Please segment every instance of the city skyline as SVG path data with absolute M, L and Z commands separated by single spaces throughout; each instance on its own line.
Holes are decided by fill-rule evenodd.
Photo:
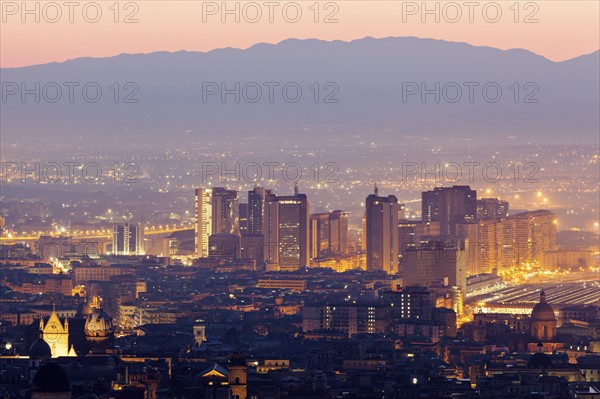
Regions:
M 0 17 L 0 399 L 596 399 L 600 397 L 600 6 L 598 0 L 400 1 L 393 0 L 203 1 L 189 0 L 97 1 L 1 0 Z

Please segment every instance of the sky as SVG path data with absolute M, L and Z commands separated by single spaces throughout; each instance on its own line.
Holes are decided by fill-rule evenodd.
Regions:
M 335 40 L 348 41 L 365 37 L 411 36 L 465 42 L 479 46 L 489 46 L 502 49 L 523 48 L 555 61 L 561 61 L 597 51 L 600 47 L 600 0 L 487 1 L 449 1 L 353 0 L 331 1 L 302 0 L 290 1 L 248 1 L 152 0 L 130 1 L 103 0 L 89 1 L 2 1 L 0 5 L 1 16 L 0 35 L 0 66 L 5 68 L 57 62 L 80 57 L 106 57 L 126 53 L 147 53 L 159 51 L 206 51 L 224 47 L 247 48 L 257 43 L 276 43 L 289 38 Z

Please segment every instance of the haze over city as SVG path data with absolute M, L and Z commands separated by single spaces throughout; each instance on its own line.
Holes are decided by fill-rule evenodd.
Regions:
M 162 1 L 0 1 L 0 396 L 5 398 L 54 399 L 193 399 L 600 398 L 600 3 L 593 1 Z

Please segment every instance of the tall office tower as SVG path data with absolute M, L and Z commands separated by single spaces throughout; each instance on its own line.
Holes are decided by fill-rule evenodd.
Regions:
M 420 247 L 421 243 L 426 243 L 433 240 L 440 240 L 440 222 L 434 222 L 412 221 L 406 220 L 399 220 L 398 226 L 399 252 L 399 257 L 402 258 L 404 251 Z
M 348 254 L 348 213 L 340 210 L 335 210 L 330 213 L 330 249 L 333 254 L 346 255 Z
M 479 221 L 479 263 L 480 273 L 491 273 L 495 268 L 500 272 L 503 268 L 503 252 L 504 232 L 502 219 L 487 219 Z
M 406 250 L 410 249 L 410 248 L 414 249 L 417 245 L 418 241 L 417 240 L 416 230 L 418 222 L 400 221 L 398 225 L 399 235 L 398 233 L 399 245 L 399 255 L 401 259 Z
M 196 216 L 195 237 L 195 254 L 197 257 L 206 258 L 209 256 L 209 237 L 213 231 L 212 217 L 213 213 L 212 207 L 213 203 L 212 198 L 212 188 L 200 188 L 195 190 L 195 205 Z
M 440 223 L 442 237 L 456 237 L 456 223 L 471 222 L 477 220 L 477 206 L 476 191 L 467 186 L 454 186 L 450 187 L 437 187 L 432 191 L 427 191 L 422 193 L 422 219 L 427 222 L 432 221 L 439 221 Z
M 240 203 L 239 206 L 239 227 L 240 235 L 247 235 L 248 233 L 248 204 L 246 203 Z
M 421 243 L 439 239 L 440 233 L 440 226 L 439 222 L 425 222 L 419 221 L 399 220 L 398 227 L 398 240 L 399 262 L 399 271 L 402 272 L 406 264 L 406 252 L 420 247 Z
M 478 223 L 458 223 L 456 226 L 457 242 L 461 243 L 464 247 L 465 254 L 466 258 L 467 276 L 477 275 L 478 274 L 483 273 L 480 266 L 481 251 L 480 238 L 480 231 Z
M 466 257 L 463 250 L 456 247 L 453 243 L 438 241 L 432 241 L 416 249 L 407 251 L 405 264 L 403 270 L 403 283 L 407 286 L 411 285 L 422 286 L 438 285 L 442 283 L 452 286 L 456 286 L 460 287 L 463 296 L 466 295 Z
M 509 219 L 513 225 L 514 235 L 513 248 L 515 265 L 537 261 L 541 265 L 547 265 L 547 251 L 555 250 L 557 246 L 556 235 L 556 219 L 554 214 L 547 210 L 539 210 L 537 211 L 525 212 L 513 215 Z
M 239 234 L 239 201 L 238 192 L 234 190 L 230 190 L 220 187 L 214 187 L 212 193 L 212 201 L 213 223 L 212 234 Z
M 477 200 L 477 219 L 487 219 L 501 217 L 508 217 L 509 209 L 509 205 L 508 201 L 503 201 L 496 198 L 482 198 Z
M 348 255 L 348 213 L 340 210 L 336 210 L 330 213 L 314 214 L 310 216 L 310 249 L 311 259 L 315 259 L 321 257 L 333 255 Z
M 266 201 L 267 196 L 272 193 L 271 191 L 261 187 L 256 187 L 252 190 L 248 191 L 248 230 L 247 234 L 252 235 L 264 235 L 264 231 L 263 229 L 265 217 Z
M 144 246 L 144 232 L 142 226 L 129 223 L 123 223 L 125 224 L 120 224 L 113 227 L 113 253 L 119 255 L 142 255 L 145 253 Z
M 427 222 L 417 221 L 399 220 L 398 227 L 398 242 L 400 265 L 400 272 L 402 266 L 404 263 L 403 258 L 406 251 L 412 249 L 419 247 L 421 242 L 427 242 L 433 239 L 439 239 L 440 232 L 439 229 L 439 222 Z
M 258 263 L 262 263 L 266 259 L 265 248 L 265 229 L 267 228 L 266 219 L 267 196 L 272 194 L 271 190 L 260 187 L 254 187 L 253 190 L 248 191 L 247 220 L 247 229 L 242 234 L 242 259 L 254 260 Z
M 239 200 L 237 191 L 233 190 L 229 190 L 221 187 L 213 188 L 200 188 L 195 190 L 195 209 L 196 213 L 195 240 L 195 251 L 197 257 L 209 257 L 209 236 L 213 234 L 239 234 Z
M 309 264 L 310 255 L 309 234 L 309 203 L 305 194 L 299 194 L 296 185 L 293 196 L 279 196 L 269 193 L 266 198 L 265 220 L 266 224 L 265 233 L 265 260 L 271 263 L 278 264 L 282 270 L 294 270 Z
M 502 269 L 506 270 L 516 265 L 515 242 L 515 224 L 514 220 L 509 217 L 503 220 L 502 223 L 503 232 L 502 251 L 503 258 L 502 265 Z
M 396 197 L 392 195 L 385 197 L 378 196 L 378 189 L 375 185 L 375 192 L 366 198 L 366 254 L 367 270 L 372 271 L 384 271 L 389 274 L 398 273 L 399 252 L 398 245 L 398 214 L 399 205 Z
M 362 216 L 361 225 L 361 251 L 366 252 L 367 238 L 366 211 L 364 211 Z
M 311 259 L 314 259 L 331 255 L 330 248 L 330 220 L 329 213 L 323 213 L 319 214 L 310 215 L 310 253 Z

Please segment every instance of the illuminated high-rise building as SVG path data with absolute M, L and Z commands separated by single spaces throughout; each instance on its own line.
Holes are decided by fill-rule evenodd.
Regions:
M 476 191 L 467 186 L 453 186 L 451 187 L 437 187 L 430 191 L 422 192 L 422 217 L 423 221 L 429 222 L 433 221 L 440 222 L 440 232 L 442 237 L 452 237 L 456 236 L 456 223 L 472 222 L 477 219 L 477 200 Z
M 482 219 L 487 219 L 500 217 L 504 218 L 508 216 L 509 212 L 509 205 L 508 201 L 499 200 L 498 198 L 482 198 L 477 200 L 477 218 L 481 220 Z
M 464 246 L 464 253 L 466 258 L 467 276 L 476 275 L 482 273 L 480 265 L 481 251 L 479 223 L 458 223 L 456 226 L 457 241 L 462 243 Z
M 330 244 L 331 252 L 335 254 L 344 255 L 348 255 L 348 213 L 340 210 L 335 210 L 330 213 Z
M 503 248 L 504 236 L 503 219 L 485 219 L 480 221 L 479 222 L 478 233 L 479 239 L 478 237 L 479 260 L 478 264 L 480 273 L 491 273 L 493 269 L 502 270 L 503 268 Z
M 327 256 L 331 255 L 330 248 L 330 220 L 329 213 L 322 213 L 310 215 L 310 256 L 312 260 L 323 256 Z
M 439 222 L 425 222 L 419 221 L 399 220 L 398 227 L 398 233 L 399 269 L 400 272 L 404 266 L 406 251 L 412 249 L 419 247 L 421 242 L 438 238 L 440 234 L 439 227 Z
M 207 258 L 209 255 L 209 237 L 212 233 L 212 188 L 200 188 L 195 190 L 195 209 L 196 213 L 195 240 L 195 253 L 197 257 Z
M 516 265 L 515 244 L 515 221 L 511 218 L 507 218 L 502 221 L 503 232 L 502 235 L 503 240 L 502 243 L 502 269 L 507 269 L 512 267 Z
M 310 216 L 310 238 L 311 258 L 314 259 L 324 256 L 339 255 L 348 255 L 348 213 L 340 210 L 336 210 L 328 213 L 314 214 Z
M 366 199 L 366 254 L 367 270 L 374 271 L 384 271 L 389 274 L 398 272 L 399 253 L 398 224 L 399 206 L 397 198 L 392 195 L 385 197 L 378 196 L 378 190 L 375 186 L 375 193 L 370 195 Z
M 246 203 L 240 203 L 239 206 L 239 227 L 240 235 L 247 235 L 248 233 L 248 204 Z
M 269 193 L 266 198 L 265 221 L 265 261 L 278 265 L 283 270 L 294 270 L 309 264 L 309 203 L 305 194 L 299 194 L 296 186 L 293 196 L 279 196 Z
M 399 253 L 401 258 L 405 251 L 411 248 L 415 248 L 418 243 L 418 238 L 416 233 L 417 223 L 419 222 L 400 221 L 398 225 L 399 235 Z
M 361 223 L 361 242 L 360 240 L 361 247 L 361 251 L 366 252 L 367 233 L 366 216 L 366 211 L 364 211 L 362 216 Z
M 239 234 L 239 201 L 238 192 L 234 190 L 230 190 L 220 187 L 216 187 L 212 189 L 212 215 L 213 221 L 212 234 Z
M 239 235 L 239 199 L 237 191 L 233 190 L 229 190 L 221 187 L 214 188 L 200 188 L 195 190 L 195 207 L 196 215 L 195 238 L 195 253 L 197 257 L 209 257 L 209 237 L 214 234 L 228 234 Z
M 267 195 L 271 194 L 271 191 L 261 187 L 256 187 L 252 190 L 248 191 L 248 223 L 247 235 L 264 235 L 263 227 L 265 218 L 266 201 Z
M 113 253 L 117 255 L 141 255 L 145 254 L 144 241 L 144 231 L 142 226 L 129 223 L 115 225 L 113 228 L 113 238 L 112 242 L 113 248 Z
M 484 273 L 491 273 L 495 269 L 501 271 L 527 263 L 536 263 L 547 266 L 550 264 L 550 256 L 557 247 L 556 238 L 556 221 L 555 216 L 552 212 L 545 210 L 526 212 L 513 215 L 507 218 L 484 218 L 475 223 L 460 223 L 456 225 L 457 240 L 464 245 L 467 261 L 467 271 L 469 275 Z
M 406 258 L 403 270 L 403 284 L 408 285 L 423 286 L 440 285 L 440 284 L 460 287 L 462 295 L 466 295 L 466 257 L 463 249 L 456 246 L 451 242 L 439 241 L 431 241 L 428 243 L 422 243 L 420 247 L 406 251 Z
M 537 261 L 541 266 L 547 264 L 546 255 L 547 251 L 555 250 L 557 246 L 557 235 L 556 219 L 555 215 L 550 211 L 546 210 L 539 210 L 537 211 L 525 212 L 512 215 L 508 219 L 514 232 L 512 248 L 514 259 L 515 265 Z

